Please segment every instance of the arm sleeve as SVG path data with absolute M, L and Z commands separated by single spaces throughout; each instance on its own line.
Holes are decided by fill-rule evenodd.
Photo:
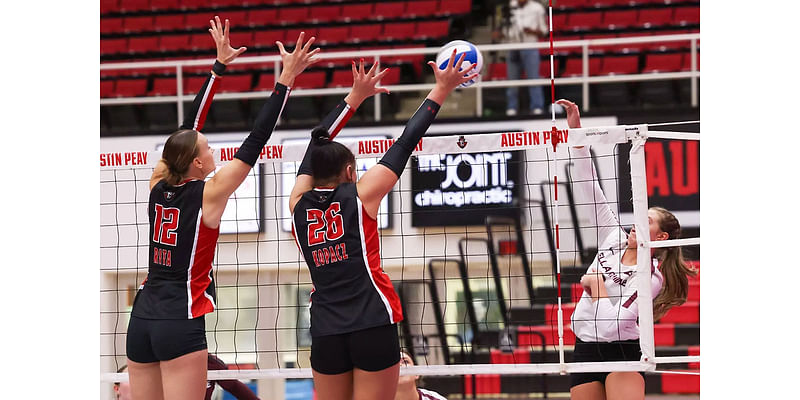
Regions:
M 288 99 L 291 88 L 287 87 L 280 83 L 276 83 L 273 91 L 270 97 L 262 107 L 257 116 L 252 131 L 244 141 L 234 157 L 252 166 L 254 166 L 261 154 L 275 127 Z
M 183 122 L 179 129 L 185 129 L 202 130 L 215 93 L 220 85 L 221 80 L 221 76 L 215 75 L 209 72 L 208 76 L 189 109 L 185 113 Z
M 606 298 L 599 299 L 594 305 L 596 307 L 595 314 L 596 324 L 599 332 L 612 332 L 617 331 L 620 337 L 626 334 L 631 335 L 638 335 L 638 293 L 635 277 L 623 291 L 620 298 L 616 301 Z M 661 288 L 662 284 L 661 278 L 656 274 L 651 274 L 651 284 L 653 299 L 658 294 Z
M 332 141 L 353 115 L 355 111 L 346 101 L 342 100 L 337 105 L 322 121 L 321 125 L 326 127 Z M 313 143 L 309 143 L 303 159 L 298 169 L 297 176 L 302 175 L 312 175 L 310 163 L 310 155 L 312 151 Z
M 591 154 L 587 146 L 579 149 L 573 148 L 569 149 L 574 166 L 571 170 L 572 174 L 572 183 L 575 194 L 575 203 L 583 208 L 588 207 L 592 209 L 594 217 L 594 225 L 597 229 L 598 247 L 603 248 L 611 246 L 615 243 L 622 243 L 627 235 L 619 226 L 619 220 L 613 212 L 597 180 L 597 174 L 593 164 Z
M 399 178 L 413 151 L 435 118 L 441 106 L 430 99 L 426 99 L 410 119 L 407 124 L 402 134 L 386 152 L 379 162 L 394 172 Z

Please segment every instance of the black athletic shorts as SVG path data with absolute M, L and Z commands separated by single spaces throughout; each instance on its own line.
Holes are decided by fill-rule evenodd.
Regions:
M 576 342 L 573 354 L 572 362 L 590 362 L 613 361 L 639 361 L 641 357 L 640 343 L 638 339 L 632 340 L 608 342 L 585 342 L 576 338 Z M 594 372 L 590 373 L 570 373 L 570 379 L 571 381 L 570 388 L 588 382 L 598 381 L 604 384 L 609 372 Z M 640 372 L 643 377 L 644 373 Z
M 356 368 L 371 372 L 383 370 L 399 363 L 400 359 L 400 352 L 397 328 L 396 323 L 343 334 L 312 337 L 311 356 L 311 366 L 316 372 L 324 374 L 340 374 Z
M 205 317 L 190 319 L 175 320 L 159 319 L 147 319 L 131 316 L 127 333 L 126 351 L 128 359 L 140 363 L 147 363 L 170 360 L 200 350 L 207 349 L 205 326 Z

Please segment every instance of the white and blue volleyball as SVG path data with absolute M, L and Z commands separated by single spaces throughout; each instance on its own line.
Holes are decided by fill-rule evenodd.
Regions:
M 461 70 L 467 69 L 474 64 L 478 65 L 472 70 L 467 74 L 479 73 L 477 77 L 466 82 L 459 86 L 465 88 L 472 85 L 476 82 L 480 80 L 480 73 L 483 67 L 483 58 L 481 53 L 474 44 L 463 40 L 454 40 L 444 45 L 440 50 L 436 58 L 436 63 L 442 70 L 446 68 L 454 48 L 456 49 L 456 57 L 456 63 L 463 53 L 465 55 Z

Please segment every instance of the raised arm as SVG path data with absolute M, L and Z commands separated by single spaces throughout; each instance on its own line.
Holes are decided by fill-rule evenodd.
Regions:
M 598 230 L 598 248 L 606 248 L 616 241 L 624 241 L 626 234 L 621 230 L 618 218 L 612 210 L 605 195 L 601 188 L 597 179 L 597 174 L 593 164 L 591 154 L 588 147 L 581 146 L 570 149 L 571 158 L 574 165 L 572 169 L 572 184 L 575 191 L 575 202 L 579 205 L 593 207 L 595 223 Z M 581 128 L 579 109 L 577 105 L 567 100 L 558 100 L 556 103 L 564 107 L 567 113 L 567 120 L 569 128 Z
M 218 88 L 227 65 L 248 49 L 244 47 L 235 49 L 230 46 L 229 31 L 229 20 L 225 19 L 224 28 L 218 16 L 214 16 L 214 20 L 209 20 L 210 26 L 209 31 L 216 44 L 217 52 L 217 57 L 212 68 L 191 105 L 185 112 L 184 120 L 178 129 L 201 130 L 203 127 L 215 93 Z M 167 166 L 163 161 L 159 161 L 150 179 L 150 189 L 167 175 Z
M 363 57 L 357 67 L 355 61 L 352 62 L 352 69 L 354 84 L 349 94 L 322 120 L 321 125 L 326 128 L 331 140 L 337 135 L 364 100 L 378 93 L 389 93 L 388 89 L 375 86 L 388 71 L 388 68 L 381 71 L 378 63 L 373 64 L 369 71 L 365 71 Z M 304 193 L 313 188 L 313 179 L 311 169 L 311 154 L 315 145 L 310 142 L 297 173 L 297 179 L 290 195 L 289 204 L 290 210 L 293 214 L 294 207 Z
M 469 74 L 476 64 L 472 64 L 467 70 L 461 71 L 464 54 L 456 61 L 456 51 L 454 50 L 446 67 L 442 70 L 432 61 L 427 63 L 432 68 L 436 81 L 435 86 L 408 122 L 402 134 L 383 156 L 379 163 L 369 169 L 357 182 L 357 191 L 367 213 L 373 218 L 377 217 L 378 209 L 382 198 L 388 193 L 398 180 L 414 149 L 435 118 L 440 107 L 452 91 L 461 84 L 475 78 L 477 74 Z
M 204 223 L 208 226 L 214 228 L 218 225 L 228 199 L 233 192 L 239 187 L 259 158 L 264 147 L 271 135 L 288 98 L 292 86 L 296 77 L 310 65 L 317 61 L 313 56 L 319 52 L 319 48 L 309 50 L 315 39 L 313 36 L 305 43 L 305 34 L 301 31 L 295 48 L 291 53 L 287 52 L 281 42 L 277 42 L 282 60 L 283 68 L 271 96 L 258 113 L 253 129 L 236 153 L 233 160 L 218 171 L 206 184 L 203 196 Z

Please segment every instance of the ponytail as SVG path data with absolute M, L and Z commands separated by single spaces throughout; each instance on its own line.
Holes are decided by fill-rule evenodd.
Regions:
M 688 297 L 688 276 L 697 276 L 697 271 L 686 263 L 681 247 L 668 247 L 657 250 L 655 255 L 658 260 L 661 273 L 664 279 L 662 288 L 658 295 L 653 302 L 653 315 L 655 322 L 665 315 L 672 307 L 682 305 Z M 670 239 L 677 239 L 681 237 L 681 227 L 676 217 L 664 208 L 655 207 L 651 208 L 660 215 L 659 227 L 662 231 L 668 233 Z
M 340 143 L 331 140 L 328 130 L 323 126 L 318 126 L 312 130 L 312 137 L 310 146 L 310 172 L 316 184 L 323 184 L 330 183 L 335 177 L 339 176 L 346 166 L 355 164 L 355 158 L 350 149 Z

